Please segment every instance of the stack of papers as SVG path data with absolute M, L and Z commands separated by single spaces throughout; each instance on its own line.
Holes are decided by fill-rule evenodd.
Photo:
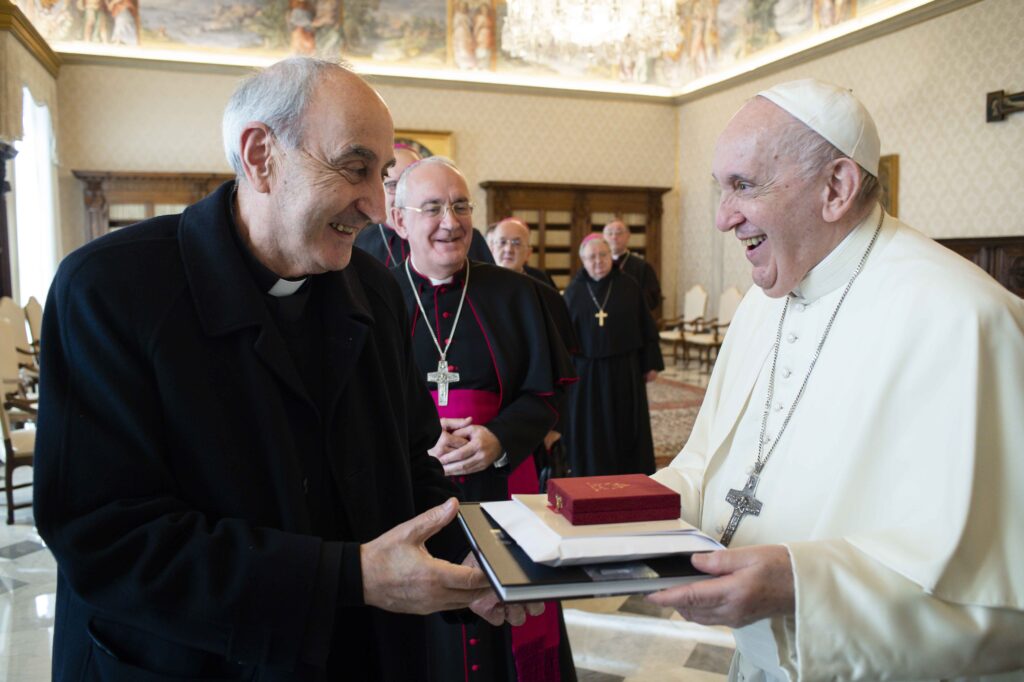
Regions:
M 565 566 L 640 559 L 678 553 L 688 553 L 721 549 L 721 544 L 680 519 L 661 521 L 638 522 L 574 526 L 565 518 L 548 507 L 546 495 L 513 495 L 513 500 L 481 503 L 482 507 L 533 561 L 550 566 Z

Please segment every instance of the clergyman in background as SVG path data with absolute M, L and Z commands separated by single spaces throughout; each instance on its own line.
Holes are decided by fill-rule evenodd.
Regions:
M 565 298 L 581 350 L 574 358 L 579 381 L 571 390 L 568 426 L 565 436 L 573 476 L 584 476 L 638 473 L 653 473 L 655 468 L 654 449 L 646 387 L 664 367 L 655 323 L 643 301 L 643 291 L 632 277 L 614 268 L 608 244 L 597 233 L 586 236 L 580 246 L 580 255 L 583 265 L 566 289 Z
M 653 267 L 639 255 L 629 250 L 628 245 L 631 234 L 629 228 L 621 218 L 616 218 L 604 226 L 602 233 L 610 248 L 614 267 L 634 278 L 639 284 L 643 292 L 646 306 L 653 313 L 661 303 L 662 295 L 659 280 Z

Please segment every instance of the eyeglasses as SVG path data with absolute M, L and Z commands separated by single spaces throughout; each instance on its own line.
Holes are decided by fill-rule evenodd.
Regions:
M 410 206 L 398 207 L 402 210 L 411 210 L 432 219 L 439 218 L 443 220 L 449 210 L 454 216 L 461 217 L 471 216 L 475 205 L 471 202 L 459 200 L 454 202 L 431 202 L 424 204 L 419 208 Z
M 494 241 L 495 245 L 500 248 L 503 248 L 507 246 L 512 248 L 517 249 L 523 246 L 522 240 L 518 239 L 511 239 L 501 238 Z

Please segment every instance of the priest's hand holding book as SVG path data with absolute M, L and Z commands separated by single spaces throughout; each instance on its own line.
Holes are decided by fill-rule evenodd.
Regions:
M 444 473 L 448 476 L 465 475 L 485 470 L 501 457 L 502 447 L 497 437 L 485 426 L 472 424 L 472 416 L 460 419 L 441 418 L 442 433 L 436 445 L 427 452 L 438 459 L 444 467 Z
M 655 604 L 676 609 L 685 620 L 706 625 L 723 625 L 735 628 L 744 626 L 765 618 L 795 615 L 794 578 L 788 549 L 781 545 L 761 545 L 721 550 L 693 555 L 692 560 L 694 567 L 715 577 L 659 591 L 646 597 Z
M 431 556 L 424 545 L 427 540 L 454 520 L 458 510 L 458 501 L 453 497 L 442 505 L 433 508 L 397 526 L 373 540 L 360 546 L 360 558 L 363 581 L 363 596 L 365 604 L 393 612 L 425 615 L 434 612 L 468 608 L 495 626 L 507 622 L 513 625 L 522 625 L 526 613 L 533 615 L 543 611 L 543 604 L 516 605 L 501 604 L 471 552 L 461 566 Z

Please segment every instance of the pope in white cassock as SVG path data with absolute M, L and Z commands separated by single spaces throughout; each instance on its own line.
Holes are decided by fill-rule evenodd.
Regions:
M 695 622 L 734 626 L 737 645 L 730 680 L 896 680 L 953 678 L 1024 679 L 1024 304 L 973 264 L 884 213 L 878 202 L 879 138 L 871 117 L 849 91 L 811 80 L 781 84 L 748 101 L 728 124 L 716 146 L 712 174 L 722 190 L 717 229 L 735 234 L 752 265 L 754 283 L 733 320 L 690 439 L 673 462 L 654 477 L 681 492 L 684 517 L 730 547 L 694 558 L 694 565 L 718 577 L 649 596 Z

